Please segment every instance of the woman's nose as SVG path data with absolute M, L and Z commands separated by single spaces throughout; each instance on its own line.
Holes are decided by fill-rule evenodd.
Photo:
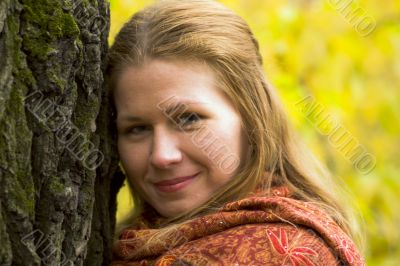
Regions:
M 173 133 L 165 131 L 158 131 L 154 130 L 153 140 L 151 150 L 150 156 L 150 160 L 151 164 L 158 168 L 167 168 L 172 165 L 181 161 L 182 159 L 182 152 L 181 152 L 178 144 L 179 140 Z

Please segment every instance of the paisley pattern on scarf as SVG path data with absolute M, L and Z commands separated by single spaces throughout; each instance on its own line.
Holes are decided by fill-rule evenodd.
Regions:
M 228 203 L 218 211 L 179 225 L 170 235 L 164 237 L 164 241 L 152 244 L 146 249 L 141 248 L 148 239 L 155 236 L 159 230 L 151 227 L 149 221 L 149 213 L 145 214 L 136 227 L 124 230 L 114 247 L 115 260 L 111 262 L 113 266 L 144 265 L 166 266 L 191 265 L 201 266 L 212 265 L 242 265 L 246 266 L 257 265 L 290 265 L 294 266 L 331 265 L 365 265 L 364 261 L 357 250 L 353 242 L 329 216 L 313 204 L 288 197 L 290 192 L 284 187 L 280 187 L 273 190 L 273 196 L 267 197 L 255 194 L 250 197 L 234 202 Z

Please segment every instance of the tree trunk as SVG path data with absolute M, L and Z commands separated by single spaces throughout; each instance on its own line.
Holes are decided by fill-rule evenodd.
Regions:
M 123 178 L 119 172 L 114 133 L 110 118 L 110 109 L 103 75 L 105 68 L 109 22 L 109 8 L 107 0 L 0 0 L 0 209 L 0 265 L 108 265 L 111 255 L 112 233 L 115 221 L 115 198 Z

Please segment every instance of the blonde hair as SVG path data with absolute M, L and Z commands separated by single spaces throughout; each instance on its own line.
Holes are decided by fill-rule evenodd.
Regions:
M 159 2 L 135 14 L 123 27 L 118 34 L 109 52 L 109 69 L 111 93 L 122 70 L 128 66 L 144 64 L 145 60 L 158 59 L 204 62 L 213 70 L 217 77 L 219 89 L 223 90 L 240 113 L 243 125 L 246 130 L 252 149 L 252 159 L 248 161 L 232 181 L 222 188 L 205 204 L 189 212 L 168 220 L 168 224 L 162 234 L 168 235 L 168 230 L 173 230 L 175 225 L 211 211 L 225 203 L 243 198 L 255 189 L 258 184 L 263 184 L 266 196 L 273 185 L 272 176 L 277 176 L 274 182 L 288 187 L 296 199 L 317 203 L 334 219 L 343 230 L 354 238 L 357 234 L 350 221 L 351 214 L 341 202 L 340 190 L 333 190 L 335 186 L 330 175 L 296 139 L 274 89 L 267 82 L 263 72 L 262 61 L 258 43 L 246 22 L 233 12 L 215 1 L 197 0 L 169 0 Z M 135 211 L 125 222 L 121 223 L 117 231 L 128 225 L 132 225 L 141 211 L 143 201 L 137 192 L 133 191 Z

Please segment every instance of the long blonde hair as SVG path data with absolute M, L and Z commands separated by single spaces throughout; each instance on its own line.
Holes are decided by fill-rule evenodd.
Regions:
M 170 226 L 164 228 L 166 232 L 174 226 L 219 207 L 221 204 L 243 198 L 255 189 L 258 184 L 265 184 L 264 191 L 267 196 L 272 185 L 272 175 L 277 176 L 277 182 L 281 185 L 286 185 L 293 193 L 295 198 L 319 204 L 338 224 L 346 232 L 354 238 L 357 234 L 351 219 L 351 213 L 345 207 L 341 194 L 330 175 L 295 137 L 274 89 L 267 82 L 263 72 L 262 61 L 258 43 L 246 22 L 233 12 L 215 1 L 199 0 L 169 0 L 158 2 L 135 14 L 123 27 L 118 34 L 109 52 L 109 62 L 110 90 L 111 94 L 121 71 L 128 66 L 137 66 L 150 59 L 167 59 L 204 62 L 217 74 L 218 88 L 225 92 L 241 115 L 243 126 L 246 130 L 252 149 L 252 159 L 248 161 L 232 181 L 222 188 L 204 205 L 167 221 Z M 120 225 L 117 231 L 127 225 L 132 225 L 142 209 L 144 201 L 131 185 L 135 206 L 134 213 Z M 266 172 L 272 174 L 266 176 Z

